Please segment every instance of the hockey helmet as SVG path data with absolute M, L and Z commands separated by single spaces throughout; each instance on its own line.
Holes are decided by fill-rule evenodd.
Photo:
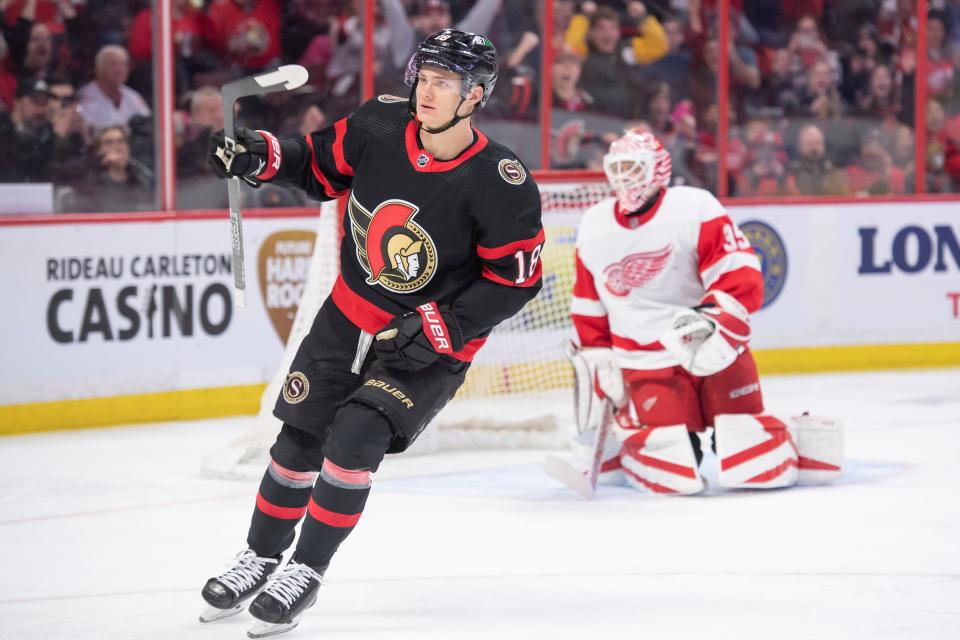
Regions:
M 492 93 L 498 76 L 497 52 L 492 42 L 486 36 L 452 29 L 444 29 L 428 37 L 419 44 L 416 51 L 410 59 L 405 74 L 405 85 L 415 88 L 419 72 L 423 65 L 430 65 L 449 70 L 461 76 L 461 98 L 466 99 L 475 86 L 483 86 L 483 94 L 479 106 L 484 106 Z
M 629 128 L 623 136 L 612 142 L 609 150 L 603 159 L 603 169 L 621 207 L 627 211 L 637 211 L 661 189 L 667 187 L 670 181 L 672 168 L 670 154 L 652 133 Z

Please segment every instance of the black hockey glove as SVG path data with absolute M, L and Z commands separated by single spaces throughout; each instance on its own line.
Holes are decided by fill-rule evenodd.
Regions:
M 417 310 L 396 317 L 382 330 L 376 336 L 374 346 L 377 358 L 391 368 L 410 371 L 418 371 L 432 364 L 438 360 L 441 353 L 448 354 L 459 351 L 463 348 L 462 332 L 455 316 L 447 310 L 440 310 L 435 303 L 428 303 L 420 306 Z
M 209 137 L 207 157 L 208 164 L 219 177 L 224 178 L 234 176 L 239 177 L 252 186 L 256 187 L 275 176 L 282 162 L 282 152 L 280 144 L 276 137 L 269 133 L 242 128 L 236 128 L 235 148 L 231 148 L 226 144 L 223 130 L 218 130 Z

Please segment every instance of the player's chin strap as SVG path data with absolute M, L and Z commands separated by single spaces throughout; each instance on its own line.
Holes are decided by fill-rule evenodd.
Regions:
M 446 124 L 440 127 L 433 129 L 426 127 L 423 123 L 419 123 L 420 128 L 430 134 L 438 134 L 446 131 L 453 127 L 465 118 L 472 116 L 476 109 L 476 107 L 468 114 L 462 116 L 458 115 L 460 107 L 465 103 L 465 97 L 461 96 L 461 99 L 456 108 L 454 117 Z M 416 83 L 414 83 L 408 103 L 409 105 L 409 114 L 412 119 L 417 120 L 416 115 L 416 99 L 415 95 L 416 87 Z

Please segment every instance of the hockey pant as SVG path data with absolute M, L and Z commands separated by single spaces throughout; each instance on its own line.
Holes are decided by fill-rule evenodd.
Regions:
M 328 298 L 295 357 L 273 413 L 285 423 L 270 451 L 271 461 L 261 481 L 248 536 L 248 545 L 261 556 L 278 556 L 293 543 L 296 525 L 304 519 L 294 558 L 323 572 L 337 549 L 358 522 L 370 490 L 372 474 L 376 472 L 385 454 L 404 451 L 455 393 L 464 380 L 468 364 L 445 358 L 418 372 L 393 371 L 376 360 L 360 332 Z

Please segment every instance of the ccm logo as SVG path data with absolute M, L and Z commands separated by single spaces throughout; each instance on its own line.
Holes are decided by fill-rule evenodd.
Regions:
M 426 303 L 419 306 L 418 310 L 422 318 L 424 327 L 424 332 L 427 337 L 436 351 L 440 353 L 449 354 L 453 353 L 452 346 L 449 339 L 449 332 L 439 312 L 434 303 Z

